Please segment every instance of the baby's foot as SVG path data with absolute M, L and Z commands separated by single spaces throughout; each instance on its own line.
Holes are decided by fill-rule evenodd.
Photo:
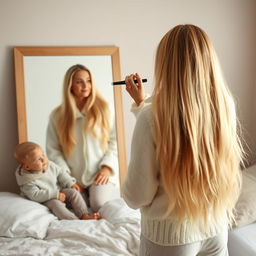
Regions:
M 83 220 L 91 220 L 92 219 L 97 220 L 101 219 L 101 217 L 100 213 L 95 213 L 91 215 L 87 213 L 84 213 L 81 218 Z
M 93 215 L 95 220 L 96 219 L 98 219 L 96 220 L 101 219 L 101 217 L 100 213 L 96 212 L 98 213 L 94 213 Z

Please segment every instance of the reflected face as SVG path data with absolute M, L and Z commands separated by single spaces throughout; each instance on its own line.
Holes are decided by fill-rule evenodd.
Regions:
M 47 167 L 48 162 L 48 158 L 45 155 L 41 148 L 37 147 L 39 148 L 36 148 L 28 154 L 26 161 L 23 165 L 23 168 L 28 170 L 37 171 L 42 171 L 46 169 Z
M 83 70 L 75 73 L 75 76 L 74 74 L 71 87 L 71 91 L 72 93 L 76 98 L 81 100 L 90 96 L 92 90 L 92 86 L 91 79 L 89 72 Z

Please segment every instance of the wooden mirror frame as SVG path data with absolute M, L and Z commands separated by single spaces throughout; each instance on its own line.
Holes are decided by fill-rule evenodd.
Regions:
M 26 46 L 19 47 L 14 47 L 15 76 L 16 86 L 17 121 L 18 123 L 18 136 L 19 142 L 27 141 L 28 137 L 27 130 L 27 121 L 26 104 L 25 91 L 26 85 L 25 85 L 24 62 L 24 57 L 29 56 L 111 56 L 112 66 L 112 73 L 113 81 L 120 80 L 120 71 L 119 48 L 115 46 L 109 46 L 79 47 L 52 46 L 54 47 Z M 114 99 L 116 122 L 117 144 L 118 148 L 119 170 L 120 187 L 122 186 L 125 175 L 127 171 L 126 152 L 125 143 L 123 111 L 122 94 L 122 88 L 119 86 L 114 86 Z

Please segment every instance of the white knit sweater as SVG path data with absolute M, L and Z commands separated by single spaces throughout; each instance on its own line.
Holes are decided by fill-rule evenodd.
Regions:
M 132 208 L 136 209 L 140 208 L 142 217 L 141 224 L 141 231 L 144 237 L 157 244 L 162 245 L 177 245 L 195 242 L 217 235 L 222 229 L 227 227 L 225 220 L 217 227 L 210 223 L 210 230 L 207 234 L 203 229 L 202 231 L 192 229 L 188 222 L 183 222 L 179 233 L 175 232 L 174 225 L 176 223 L 174 215 L 164 219 L 163 214 L 167 211 L 168 199 L 164 190 L 159 171 L 159 164 L 156 160 L 156 156 L 155 147 L 156 143 L 153 136 L 153 118 L 151 108 L 151 103 L 142 109 L 137 116 L 137 120 L 133 135 L 131 149 L 131 157 L 128 170 L 123 187 L 123 196 L 128 205 Z

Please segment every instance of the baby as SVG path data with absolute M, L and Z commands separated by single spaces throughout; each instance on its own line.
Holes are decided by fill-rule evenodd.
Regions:
M 20 187 L 21 193 L 23 195 L 29 199 L 43 204 L 49 208 L 59 219 L 69 219 L 67 220 L 81 219 L 85 220 L 90 219 L 100 219 L 101 217 L 99 213 L 89 214 L 87 206 L 82 196 L 79 191 L 79 187 L 76 183 L 75 178 L 71 177 L 67 172 L 51 161 L 48 160 L 40 146 L 38 144 L 31 142 L 24 142 L 17 145 L 15 151 L 15 158 L 20 164 L 15 173 L 17 182 Z M 68 209 L 69 208 L 73 208 L 74 213 Z

